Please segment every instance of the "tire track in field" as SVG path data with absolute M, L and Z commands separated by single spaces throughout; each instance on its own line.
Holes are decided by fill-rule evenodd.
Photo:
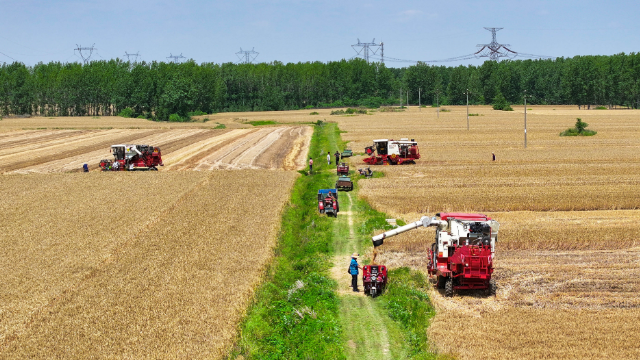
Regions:
M 238 141 L 235 141 L 228 145 L 213 153 L 202 161 L 196 166 L 195 170 L 206 170 L 225 169 L 232 168 L 229 166 L 231 162 L 246 151 L 245 147 L 251 145 L 246 145 L 259 141 L 271 131 L 270 129 L 260 129 L 249 134 L 248 136 L 244 137 Z
M 166 144 L 178 141 L 182 139 L 197 136 L 204 130 L 198 129 L 185 130 L 187 131 L 150 130 L 125 137 L 113 139 L 89 146 L 75 149 L 65 153 L 58 153 L 50 156 L 50 158 L 55 158 L 55 160 L 40 161 L 30 165 L 18 167 L 11 172 L 17 173 L 48 172 L 61 172 L 79 170 L 84 163 L 90 164 L 90 169 L 94 169 L 98 168 L 98 162 L 102 159 L 111 157 L 109 151 L 110 145 L 125 143 L 148 144 L 161 147 Z
M 221 134 L 199 142 L 171 153 L 167 157 L 162 159 L 165 163 L 165 170 L 189 170 L 198 166 L 201 160 L 209 156 L 220 149 L 224 146 L 250 134 L 250 130 L 240 129 L 235 129 Z
M 260 129 L 249 139 L 234 147 L 233 150 L 228 152 L 222 157 L 212 166 L 211 170 L 216 169 L 238 169 L 237 165 L 238 161 L 242 158 L 244 154 L 252 149 L 256 145 L 250 145 L 252 144 L 259 143 L 273 131 L 272 129 Z M 248 148 L 244 146 L 248 144 Z
M 305 157 L 307 148 L 304 147 L 307 134 L 308 127 L 294 127 L 282 133 L 278 140 L 271 146 L 263 152 L 254 160 L 253 165 L 262 168 L 292 170 L 299 170 L 305 167 L 304 163 L 300 166 L 296 166 L 296 160 L 301 154 Z
M 275 142 L 279 140 L 283 132 L 288 128 L 280 128 L 269 133 L 256 144 L 248 149 L 239 156 L 232 162 L 232 166 L 239 169 L 246 168 L 259 168 L 253 165 L 257 158 L 265 152 L 265 150 L 270 148 Z M 250 159 L 246 161 L 245 159 Z
M 116 138 L 122 136 L 131 135 L 132 130 L 117 129 L 119 130 L 110 130 L 78 134 L 72 137 L 60 137 L 41 144 L 29 145 L 29 144 L 13 147 L 0 151 L 0 164 L 7 161 L 3 161 L 9 158 L 9 162 L 13 162 L 20 158 L 31 157 L 37 156 L 41 153 L 51 154 L 67 149 L 83 145 L 82 142 L 99 142 L 106 138 Z M 144 131 L 137 130 L 139 133 Z
M 0 172 L 8 172 L 19 169 L 40 165 L 58 160 L 65 159 L 89 153 L 103 148 L 107 149 L 114 144 L 131 142 L 140 138 L 141 135 L 147 135 L 157 132 L 157 130 L 152 130 L 141 133 L 115 138 L 110 138 L 106 140 L 102 139 L 96 140 L 99 142 L 93 142 L 89 145 L 82 146 L 78 146 L 66 151 L 49 153 L 49 152 L 38 154 L 25 154 L 20 158 L 28 158 L 25 160 L 20 160 L 11 162 L 9 158 L 9 164 L 4 165 L 0 165 Z
M 41 130 L 7 138 L 9 139 L 0 139 L 0 150 L 26 145 L 33 146 L 37 144 L 44 143 L 52 140 L 61 139 L 72 137 L 89 132 L 94 133 L 98 131 L 94 130 L 68 130 L 46 131 Z

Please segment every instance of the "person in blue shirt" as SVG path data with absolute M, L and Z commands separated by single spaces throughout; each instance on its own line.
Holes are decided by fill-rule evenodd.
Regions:
M 359 255 L 357 253 L 353 253 L 351 259 L 350 265 L 349 268 L 349 272 L 352 276 L 352 287 L 354 292 L 359 292 L 357 279 L 358 279 L 359 270 L 357 269 L 362 269 L 362 267 L 358 265 L 357 259 Z

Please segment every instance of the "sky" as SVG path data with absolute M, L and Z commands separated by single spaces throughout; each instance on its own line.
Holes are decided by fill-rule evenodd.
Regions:
M 140 54 L 139 61 L 167 61 L 170 54 L 183 56 L 198 62 L 239 62 L 237 51 L 255 49 L 259 54 L 254 62 L 280 62 L 336 61 L 357 56 L 351 45 L 359 42 L 384 42 L 384 56 L 390 58 L 427 61 L 444 59 L 475 53 L 478 45 L 491 42 L 491 33 L 483 27 L 503 27 L 497 34 L 497 40 L 516 52 L 557 57 L 572 57 L 578 55 L 607 55 L 640 51 L 640 0 L 583 1 L 549 0 L 472 1 L 468 0 L 426 1 L 276 0 L 272 1 L 136 0 L 83 1 L 61 0 L 0 0 L 0 63 L 18 61 L 31 65 L 48 61 L 76 62 L 82 60 L 73 48 L 96 46 L 91 59 L 98 60 L 124 57 L 125 52 Z M 437 63 L 448 66 L 473 64 L 480 65 L 486 58 Z M 386 61 L 388 67 L 402 67 L 412 63 Z

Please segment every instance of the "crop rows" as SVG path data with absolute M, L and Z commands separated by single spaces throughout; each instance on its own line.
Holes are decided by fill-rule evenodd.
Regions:
M 0 358 L 75 358 L 98 357 L 134 358 L 149 357 L 223 357 L 235 336 L 237 324 L 271 255 L 279 225 L 280 214 L 296 172 L 244 170 L 240 171 L 209 172 L 126 173 L 108 174 L 12 175 L 0 177 L 0 210 L 3 214 L 0 223 L 4 230 L 0 235 L 3 286 L 0 307 L 3 322 L 0 343 Z
M 0 133 L 0 172 L 9 173 L 42 173 L 79 171 L 86 162 L 92 170 L 98 169 L 99 160 L 111 157 L 109 150 L 110 146 L 116 144 L 150 144 L 161 148 L 166 169 L 181 170 L 242 169 L 246 168 L 261 169 L 281 169 L 294 170 L 303 168 L 305 164 L 306 151 L 311 134 L 310 127 L 270 127 L 257 129 L 214 130 L 197 128 L 163 129 L 55 130 L 20 131 Z

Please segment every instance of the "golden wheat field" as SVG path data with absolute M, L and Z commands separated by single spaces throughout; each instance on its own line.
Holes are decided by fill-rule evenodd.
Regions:
M 280 211 L 289 197 L 289 189 L 298 173 L 290 171 L 237 170 L 230 171 L 135 173 L 137 172 L 9 175 L 0 176 L 0 247 L 2 251 L 0 271 L 3 285 L 0 289 L 0 359 L 44 358 L 222 358 L 236 335 L 236 326 L 271 255 L 279 226 Z M 269 202 L 268 208 L 254 205 Z
M 380 138 L 414 138 L 419 144 L 422 158 L 413 166 L 374 166 L 372 170 L 384 172 L 384 178 L 360 180 L 360 194 L 375 208 L 407 221 L 442 211 L 474 211 L 487 213 L 501 222 L 496 258 L 497 298 L 487 298 L 471 291 L 447 300 L 436 290 L 430 290 L 437 312 L 429 331 L 433 347 L 441 353 L 449 353 L 460 359 L 559 359 L 640 358 L 640 346 L 620 335 L 634 333 L 640 313 L 640 186 L 640 110 L 580 110 L 572 106 L 527 106 L 528 147 L 524 150 L 524 107 L 515 105 L 513 112 L 494 111 L 489 106 L 471 106 L 467 132 L 466 107 L 451 106 L 437 116 L 436 109 L 411 107 L 401 112 L 371 112 L 367 115 L 331 116 L 329 110 L 318 110 L 319 115 L 310 115 L 307 111 L 235 114 L 226 121 L 272 120 L 283 123 L 323 120 L 337 122 L 354 153 L 362 154 L 365 146 Z M 376 261 L 392 267 L 405 266 L 426 270 L 426 254 L 433 238 L 433 230 L 424 229 L 390 239 L 379 249 Z M 573 126 L 578 116 L 599 134 L 593 137 L 567 138 L 558 136 L 560 132 Z M 351 158 L 352 167 L 360 167 L 362 156 Z M 491 161 L 491 152 L 496 153 L 496 162 Z
M 92 170 L 96 170 L 101 159 L 111 158 L 110 146 L 116 144 L 147 144 L 161 147 L 165 166 L 162 170 L 264 169 L 275 169 L 294 170 L 303 168 L 312 130 L 310 126 L 285 126 L 215 130 L 197 127 L 197 123 L 191 123 L 191 127 L 128 129 L 124 128 L 104 129 L 62 129 L 58 128 L 29 130 L 17 130 L 0 132 L 0 173 L 42 173 L 79 171 L 86 162 Z M 146 120 L 123 119 L 134 123 L 145 121 L 151 125 L 158 124 Z M 113 121 L 117 125 L 117 120 L 99 119 L 109 124 Z M 5 122 L 17 119 L 5 119 L 0 122 L 0 130 Z M 65 124 L 66 119 L 56 119 L 59 125 Z M 20 119 L 24 121 L 36 121 L 37 119 Z
M 384 178 L 360 181 L 361 195 L 376 208 L 409 221 L 441 211 L 486 212 L 501 222 L 495 273 L 499 288 L 497 298 L 486 298 L 471 292 L 447 300 L 437 290 L 430 290 L 438 312 L 429 330 L 433 346 L 441 352 L 452 354 L 460 359 L 562 359 L 615 357 L 625 359 L 640 358 L 640 347 L 620 338 L 620 333 L 632 333 L 640 313 L 640 209 L 640 110 L 581 111 L 568 107 L 534 107 L 528 113 L 528 147 L 524 150 L 523 107 L 513 112 L 498 112 L 486 107 L 471 107 L 470 130 L 466 131 L 466 108 L 450 107 L 451 112 L 440 113 L 440 120 L 432 109 L 410 109 L 406 112 L 346 118 L 339 123 L 357 152 L 376 138 L 416 138 L 423 157 L 415 166 L 374 167 L 386 173 Z M 376 260 L 394 266 L 410 266 L 426 270 L 425 256 L 433 236 L 431 229 L 387 241 Z M 572 126 L 578 116 L 599 133 L 594 137 L 568 138 L 557 136 L 561 131 Z M 496 162 L 491 161 L 491 152 L 496 153 Z

